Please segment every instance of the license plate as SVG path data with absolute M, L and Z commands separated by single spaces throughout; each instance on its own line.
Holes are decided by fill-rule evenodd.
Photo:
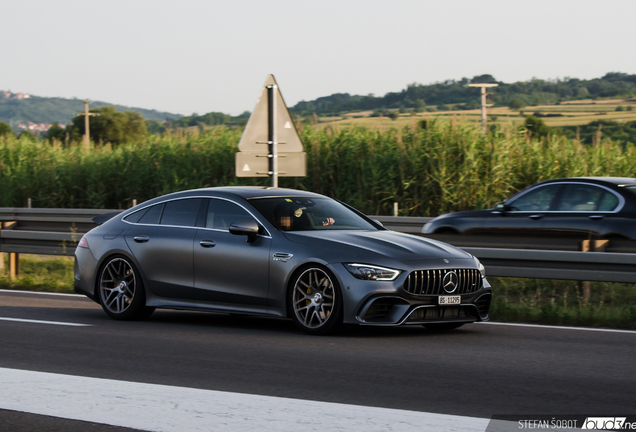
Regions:
M 438 304 L 441 305 L 452 305 L 461 304 L 461 296 L 441 296 L 440 295 Z

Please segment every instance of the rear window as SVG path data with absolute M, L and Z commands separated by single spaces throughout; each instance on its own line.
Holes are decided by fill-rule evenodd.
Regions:
M 164 206 L 164 204 L 160 204 L 152 206 L 140 219 L 138 223 L 145 224 L 159 224 L 159 223 Z

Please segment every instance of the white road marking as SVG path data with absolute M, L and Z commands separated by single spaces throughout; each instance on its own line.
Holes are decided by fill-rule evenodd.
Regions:
M 51 325 L 72 326 L 76 326 L 80 327 L 87 326 L 93 326 L 90 324 L 72 323 L 68 322 L 46 321 L 42 320 L 38 320 L 24 319 L 14 318 L 0 317 L 0 321 L 5 321 L 20 322 L 29 323 L 42 324 Z
M 316 431 L 359 432 L 419 432 L 429 430 L 455 432 L 483 432 L 488 424 L 488 419 L 324 402 L 160 385 L 0 368 L 0 409 L 4 409 L 158 432 L 212 431 L 219 432 L 253 431 L 302 432 Z
M 546 329 L 572 330 L 583 331 L 603 332 L 636 334 L 636 331 L 628 330 L 613 329 L 595 328 L 580 327 L 562 326 L 544 325 L 534 324 L 512 323 L 496 322 L 479 322 L 475 324 L 491 325 L 524 327 Z
M 56 296 L 82 297 L 89 299 L 85 296 L 80 294 L 65 293 L 47 292 L 36 291 L 16 290 L 0 289 L 0 292 L 12 293 L 27 294 L 45 295 Z

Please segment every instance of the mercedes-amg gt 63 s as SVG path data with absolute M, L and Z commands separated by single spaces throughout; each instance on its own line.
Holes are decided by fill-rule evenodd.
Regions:
M 288 189 L 249 187 L 219 187 L 178 192 L 153 199 L 118 214 L 98 216 L 94 220 L 101 224 L 83 236 L 75 252 L 75 290 L 99 303 L 110 317 L 122 320 L 145 319 L 157 308 L 192 310 L 291 318 L 300 329 L 311 334 L 323 334 L 335 331 L 342 323 L 377 326 L 418 325 L 441 330 L 456 328 L 464 324 L 488 319 L 492 290 L 485 277 L 485 269 L 474 256 L 450 245 L 421 237 L 391 231 L 348 205 L 318 194 Z

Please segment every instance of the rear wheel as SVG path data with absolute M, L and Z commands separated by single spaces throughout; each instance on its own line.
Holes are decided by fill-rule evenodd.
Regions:
M 452 330 L 458 328 L 462 326 L 467 323 L 434 323 L 430 324 L 423 324 L 423 326 L 429 330 L 436 331 L 445 331 Z
M 145 295 L 142 282 L 136 269 L 132 263 L 126 258 L 122 256 L 115 256 L 108 259 L 99 274 L 98 287 L 99 300 L 105 312 L 111 317 L 118 320 L 135 320 L 144 319 L 150 316 L 153 312 L 155 308 L 145 306 Z
M 332 333 L 342 324 L 342 297 L 337 283 L 327 270 L 317 266 L 308 266 L 297 272 L 292 282 L 288 297 L 291 315 L 297 327 L 307 333 L 318 335 Z

